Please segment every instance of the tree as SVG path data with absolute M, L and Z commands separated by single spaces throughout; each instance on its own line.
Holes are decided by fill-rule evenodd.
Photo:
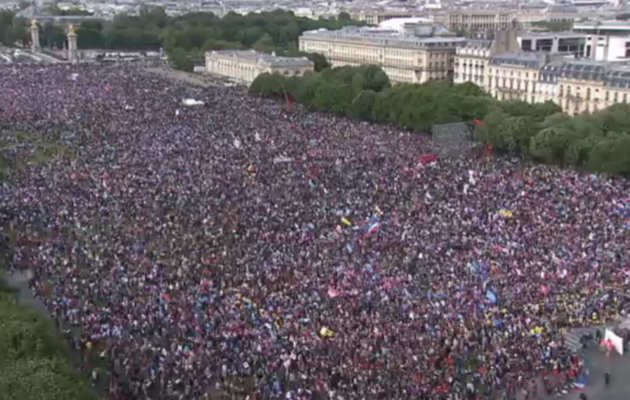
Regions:
M 194 64 L 189 55 L 184 49 L 180 48 L 176 48 L 167 52 L 169 61 L 174 68 L 186 71 L 192 72 L 194 68 Z
M 28 400 L 63 400 L 67 399 L 90 400 L 95 398 L 84 378 L 75 373 L 69 361 L 69 349 L 56 334 L 54 328 L 47 319 L 29 308 L 18 304 L 17 296 L 6 284 L 0 275 L 0 346 L 0 398 Z
M 552 32 L 561 32 L 570 31 L 573 26 L 573 22 L 568 20 L 562 21 L 539 21 L 531 23 L 534 27 L 538 27 L 546 30 Z
M 372 118 L 372 112 L 376 98 L 376 92 L 369 90 L 362 90 L 353 99 L 348 111 L 349 115 L 356 119 L 366 121 L 370 121 Z
M 249 88 L 249 93 L 270 97 L 283 97 L 286 90 L 286 83 L 284 82 L 285 78 L 279 74 L 274 74 L 264 73 L 257 76 L 251 84 Z
M 275 48 L 274 41 L 272 37 L 267 33 L 266 33 L 256 41 L 252 46 L 252 48 L 258 51 L 262 52 L 271 53 Z
M 599 171 L 611 174 L 616 174 L 630 176 L 630 135 L 625 134 L 609 139 L 604 139 L 594 145 L 589 155 L 588 165 L 592 170 Z
M 330 65 L 327 60 L 325 56 L 319 53 L 306 53 L 302 52 L 301 55 L 305 56 L 311 61 L 314 63 L 314 70 L 318 72 L 330 67 Z
M 363 75 L 364 81 L 363 89 L 367 90 L 371 90 L 375 92 L 379 92 L 385 90 L 391 86 L 389 78 L 381 68 L 377 66 L 373 65 L 364 65 L 360 67 L 359 73 Z
M 340 12 L 337 17 L 338 20 L 344 22 L 348 22 L 352 21 L 352 19 L 349 13 L 345 12 Z

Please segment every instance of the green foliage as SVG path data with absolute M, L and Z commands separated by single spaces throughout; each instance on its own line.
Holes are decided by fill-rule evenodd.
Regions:
M 560 107 L 553 102 L 530 104 L 519 101 L 505 101 L 497 103 L 497 108 L 486 116 L 475 132 L 475 138 L 480 141 L 491 143 L 496 151 L 529 157 L 550 164 L 569 166 L 586 167 L 593 171 L 622 175 L 630 175 L 630 105 L 618 104 L 589 115 L 580 115 L 573 117 L 563 113 Z
M 16 17 L 14 12 L 10 10 L 0 10 L 0 43 L 7 46 L 14 46 L 15 44 L 19 44 L 25 46 L 30 44 L 30 34 L 28 28 L 28 21 L 23 18 Z
M 443 81 L 432 81 L 422 84 L 403 84 L 392 87 L 386 74 L 373 64 L 355 67 L 326 68 L 319 72 L 308 73 L 301 77 L 287 77 L 277 74 L 263 74 L 257 77 L 248 90 L 253 94 L 284 99 L 286 95 L 296 101 L 318 110 L 351 117 L 358 120 L 395 124 L 417 131 L 428 131 L 433 124 L 480 121 L 475 130 L 475 139 L 480 142 L 492 144 L 495 152 L 531 158 L 550 164 L 583 167 L 612 174 L 630 175 L 630 105 L 618 104 L 593 114 L 571 117 L 563 112 L 557 104 L 550 102 L 532 104 L 518 100 L 498 101 L 489 96 L 479 87 L 471 83 L 456 85 Z
M 532 25 L 543 29 L 552 32 L 561 32 L 570 31 L 573 26 L 573 21 L 566 20 L 562 21 L 541 21 L 533 22 Z
M 192 72 L 194 68 L 194 62 L 191 58 L 190 54 L 183 49 L 179 48 L 174 48 L 169 55 L 169 60 L 173 68 L 185 71 Z
M 2 131 L 0 134 L 0 181 L 5 181 L 10 180 L 15 172 L 28 165 L 35 165 L 70 158 L 74 156 L 72 148 L 60 138 L 52 135 L 21 131 L 15 132 Z
M 118 15 L 110 22 L 92 20 L 83 22 L 77 30 L 78 48 L 103 48 L 123 50 L 155 50 L 163 47 L 175 67 L 191 71 L 193 62 L 202 60 L 201 51 L 252 48 L 262 52 L 275 52 L 279 55 L 292 56 L 306 56 L 314 62 L 316 71 L 321 71 L 329 66 L 324 56 L 299 52 L 297 41 L 302 32 L 321 28 L 338 29 L 348 25 L 364 25 L 364 23 L 352 20 L 347 13 L 341 13 L 338 18 L 321 19 L 315 20 L 303 17 L 297 17 L 290 11 L 277 10 L 272 12 L 254 13 L 242 15 L 231 12 L 220 18 L 212 13 L 192 13 L 170 18 L 161 7 L 148 7 L 142 9 L 139 15 Z M 65 35 L 63 27 L 51 26 L 43 26 L 39 36 L 43 46 L 59 48 L 63 46 Z M 7 15 L 0 14 L 0 35 L 5 25 L 13 25 L 14 16 L 10 11 Z M 59 15 L 81 15 L 78 10 L 61 11 L 53 7 L 52 12 Z M 10 32 L 3 43 L 15 43 L 15 36 L 28 31 Z
M 453 85 L 445 82 L 432 82 L 421 85 L 399 85 L 391 88 L 389 78 L 379 67 L 372 65 L 363 65 L 358 67 L 327 68 L 319 72 L 309 73 L 302 77 L 287 78 L 279 75 L 262 74 L 250 85 L 250 93 L 271 97 L 283 97 L 285 90 L 291 98 L 322 111 L 348 115 L 355 119 L 387 123 L 394 123 L 413 129 L 423 131 L 436 123 L 467 121 L 473 118 L 482 118 L 492 110 L 495 105 L 495 101 L 474 84 Z
M 69 349 L 57 335 L 49 320 L 27 307 L 18 304 L 17 297 L 0 275 L 0 399 L 43 400 L 64 400 L 68 399 L 87 400 L 95 398 L 85 380 L 74 371 L 69 359 Z

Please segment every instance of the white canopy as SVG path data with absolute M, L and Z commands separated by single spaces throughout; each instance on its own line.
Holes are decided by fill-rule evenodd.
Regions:
M 185 106 L 200 106 L 204 105 L 204 102 L 193 99 L 183 99 L 182 104 Z

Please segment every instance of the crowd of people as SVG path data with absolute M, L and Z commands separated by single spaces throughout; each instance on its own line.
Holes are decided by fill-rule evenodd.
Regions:
M 597 324 L 626 312 L 629 305 L 624 289 L 630 281 L 629 183 L 625 180 L 496 157 L 464 155 L 423 164 L 420 157 L 435 152 L 429 139 L 397 128 L 353 121 L 247 95 L 241 88 L 198 88 L 131 68 L 58 65 L 0 69 L 0 124 L 4 142 L 17 144 L 6 151 L 8 157 L 26 157 L 34 149 L 16 142 L 17 132 L 31 132 L 64 148 L 41 162 L 21 163 L 4 187 L 0 205 L 3 222 L 15 232 L 11 269 L 31 269 L 33 290 L 61 323 L 78 333 L 86 353 L 103 358 L 111 399 L 207 399 L 236 391 L 252 399 L 465 399 L 508 398 L 539 373 L 575 372 L 580 359 L 566 352 L 562 334 L 571 327 Z M 205 105 L 183 106 L 182 99 L 201 100 Z

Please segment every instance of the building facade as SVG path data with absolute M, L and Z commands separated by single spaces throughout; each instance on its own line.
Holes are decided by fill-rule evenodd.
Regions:
M 485 87 L 487 76 L 487 67 L 492 55 L 498 53 L 519 51 L 519 47 L 517 39 L 519 32 L 513 28 L 508 30 L 496 31 L 492 40 L 482 39 L 469 39 L 466 44 L 456 49 L 454 83 L 472 82 L 482 87 Z
M 588 35 L 570 32 L 558 32 L 542 33 L 528 32 L 521 35 L 517 38 L 520 48 L 524 51 L 545 52 L 554 54 L 558 53 L 569 54 L 579 58 L 585 57 L 586 53 L 587 37 Z
M 445 24 L 448 29 L 455 30 L 476 31 L 497 30 L 501 30 L 510 28 L 515 20 L 515 13 L 511 10 L 456 10 L 448 12 L 446 19 Z
M 401 83 L 421 83 L 431 80 L 451 79 L 453 75 L 456 49 L 465 44 L 466 39 L 454 37 L 420 37 L 401 35 L 396 32 L 369 28 L 348 27 L 337 31 L 320 30 L 304 32 L 299 39 L 299 47 L 301 51 L 320 53 L 326 56 L 327 60 L 335 67 L 344 66 L 356 66 L 364 64 L 374 64 L 382 68 L 392 82 Z
M 456 50 L 456 55 L 454 65 L 454 83 L 460 83 L 471 82 L 481 87 L 485 87 L 485 83 L 487 67 L 491 54 L 492 40 L 469 40 L 466 45 L 461 47 Z
M 205 53 L 205 72 L 210 74 L 222 76 L 239 82 L 245 84 L 251 84 L 257 76 L 263 73 L 278 73 L 285 76 L 301 76 L 314 69 L 314 64 L 305 57 L 280 57 L 273 55 L 261 53 L 251 50 L 244 51 L 225 50 L 221 51 L 211 51 Z
M 592 113 L 618 103 L 628 103 L 630 99 L 630 65 L 595 61 L 583 59 L 566 59 L 560 54 L 555 55 L 542 52 L 506 52 L 491 55 L 487 64 L 483 87 L 486 91 L 499 100 L 520 100 L 533 103 L 552 101 L 557 104 L 569 115 L 575 115 L 583 113 Z M 467 81 L 477 83 L 466 74 L 466 79 L 459 79 L 458 84 Z
M 561 106 L 564 111 L 571 115 L 575 115 L 586 112 L 592 113 L 618 103 L 628 103 L 630 96 L 630 66 L 624 65 L 586 60 L 570 60 L 568 61 L 558 61 L 547 64 L 541 69 L 539 79 L 549 87 L 553 87 L 555 96 L 552 100 Z M 539 95 L 537 101 L 541 102 L 547 99 Z
M 520 100 L 530 102 L 536 102 L 536 97 L 539 71 L 548 61 L 549 55 L 542 53 L 510 52 L 493 55 L 490 59 L 488 64 L 485 90 L 500 100 Z
M 408 18 L 425 18 L 431 15 L 427 12 L 397 11 L 371 10 L 355 13 L 351 16 L 356 20 L 363 21 L 371 25 L 378 25 L 385 21 L 393 19 Z

